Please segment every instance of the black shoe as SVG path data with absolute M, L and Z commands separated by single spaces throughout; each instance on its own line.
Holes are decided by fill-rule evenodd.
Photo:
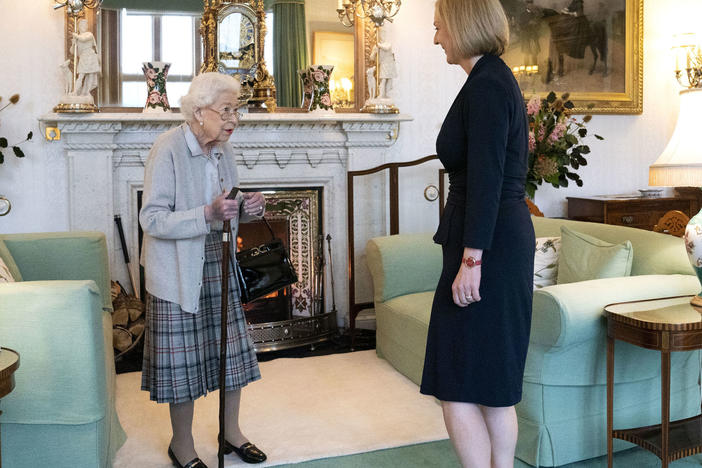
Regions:
M 236 453 L 244 462 L 253 464 L 254 463 L 259 463 L 263 462 L 268 458 L 265 454 L 253 444 L 249 442 L 247 442 L 240 447 L 236 447 L 227 441 L 225 439 L 223 450 L 224 454 Z
M 176 468 L 208 468 L 199 458 L 195 458 L 188 463 L 184 466 L 180 464 L 172 450 L 169 444 L 168 451 L 168 455 L 171 460 Z

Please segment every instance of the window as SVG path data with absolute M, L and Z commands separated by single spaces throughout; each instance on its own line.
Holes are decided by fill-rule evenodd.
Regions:
M 108 95 L 117 97 L 118 105 L 129 107 L 143 107 L 146 99 L 146 85 L 141 63 L 148 61 L 162 61 L 171 63 L 168 75 L 166 90 L 172 107 L 178 106 L 180 99 L 186 92 L 192 80 L 202 64 L 202 46 L 199 32 L 200 14 L 155 13 L 121 9 L 119 13 L 119 52 L 109 55 L 119 62 L 110 69 L 118 70 L 119 81 L 113 80 L 113 86 L 119 89 L 110 90 Z

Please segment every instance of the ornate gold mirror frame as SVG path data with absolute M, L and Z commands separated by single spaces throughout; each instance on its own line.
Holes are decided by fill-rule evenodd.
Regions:
M 269 112 L 274 112 L 276 108 L 276 100 L 275 83 L 267 68 L 263 54 L 266 29 L 263 0 L 204 0 L 204 11 L 201 23 L 200 30 L 203 40 L 205 52 L 201 72 L 220 71 L 219 31 L 220 23 L 229 15 L 237 12 L 249 18 L 255 18 L 254 31 L 254 48 L 255 60 L 257 64 L 251 92 L 242 94 L 251 94 L 251 98 L 247 96 L 250 107 L 260 108 L 264 105 Z M 242 91 L 247 85 L 243 83 Z
M 372 48 L 376 41 L 376 29 L 371 19 L 358 18 L 354 25 L 354 53 L 355 57 L 354 70 L 354 108 L 336 108 L 337 112 L 359 112 L 368 97 L 365 77 L 367 68 L 375 65 L 370 58 Z M 261 54 L 263 50 L 263 44 L 266 31 L 265 22 L 265 13 L 262 7 L 262 0 L 205 0 L 205 9 L 201 23 L 201 30 L 205 51 L 202 64 L 207 64 L 207 57 L 216 57 L 215 49 L 217 45 L 216 36 L 216 17 L 207 17 L 207 8 L 216 3 L 221 5 L 225 3 L 229 4 L 238 3 L 253 5 L 259 25 L 260 42 L 256 41 Z M 259 88 L 257 99 L 264 101 L 273 98 L 273 108 L 278 112 L 303 111 L 299 108 L 275 108 L 275 84 L 264 65 L 257 68 Z M 66 59 L 71 58 L 69 53 L 73 28 L 73 22 L 66 14 L 65 31 L 65 43 Z M 98 30 L 98 22 L 95 10 L 86 9 L 83 16 L 88 22 L 88 29 L 94 33 Z M 131 109 L 124 107 L 107 107 L 101 106 L 101 112 L 123 112 Z M 104 69 L 101 79 L 105 79 L 108 74 Z

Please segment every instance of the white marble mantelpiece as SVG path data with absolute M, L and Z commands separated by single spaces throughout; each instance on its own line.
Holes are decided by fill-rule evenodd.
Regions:
M 236 153 L 242 187 L 323 187 L 323 234 L 332 234 L 335 297 L 341 325 L 347 318 L 347 270 L 346 171 L 365 169 L 385 163 L 385 150 L 395 142 L 401 122 L 411 120 L 410 116 L 349 113 L 244 113 L 239 126 L 230 139 Z M 67 177 L 65 188 L 69 199 L 68 223 L 70 230 L 97 230 L 105 233 L 108 240 L 112 277 L 127 287 L 129 280 L 114 220 L 114 215 L 121 215 L 130 256 L 132 273 L 138 278 L 137 192 L 142 189 L 144 164 L 154 139 L 165 131 L 182 123 L 182 115 L 177 113 L 159 114 L 126 113 L 64 114 L 46 114 L 39 119 L 42 127 L 58 127 L 62 139 L 51 144 L 61 145 L 67 161 Z M 330 278 L 327 274 L 327 308 L 332 307 Z M 371 223 L 385 223 L 383 214 Z

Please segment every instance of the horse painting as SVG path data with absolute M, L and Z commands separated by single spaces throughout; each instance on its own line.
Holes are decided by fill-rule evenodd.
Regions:
M 593 74 L 599 61 L 603 64 L 603 76 L 608 76 L 608 38 L 606 22 L 606 16 L 599 13 L 594 21 L 584 14 L 583 0 L 572 0 L 568 7 L 558 10 L 535 5 L 534 0 L 500 0 L 511 25 L 518 38 L 527 64 L 536 64 L 536 57 L 540 52 L 539 37 L 542 24 L 546 24 L 549 35 L 549 51 L 545 79 L 546 84 L 552 81 L 556 72 L 560 76 L 564 76 L 564 56 L 579 59 L 585 59 L 585 50 L 589 47 L 594 57 L 588 73 Z M 557 70 L 554 70 L 554 62 L 557 62 Z
M 543 9 L 543 17 L 548 25 L 551 34 L 550 41 L 550 50 L 545 83 L 551 82 L 554 74 L 553 65 L 553 59 L 556 58 L 558 62 L 558 76 L 564 76 L 564 55 L 577 59 L 584 59 L 586 47 L 590 47 L 593 57 L 593 61 L 588 73 L 593 75 L 599 59 L 603 65 L 603 76 L 607 76 L 608 72 L 607 61 L 608 50 L 607 43 L 607 30 L 604 20 L 590 21 L 583 11 L 583 0 L 573 0 L 569 7 L 560 12 L 550 9 Z

